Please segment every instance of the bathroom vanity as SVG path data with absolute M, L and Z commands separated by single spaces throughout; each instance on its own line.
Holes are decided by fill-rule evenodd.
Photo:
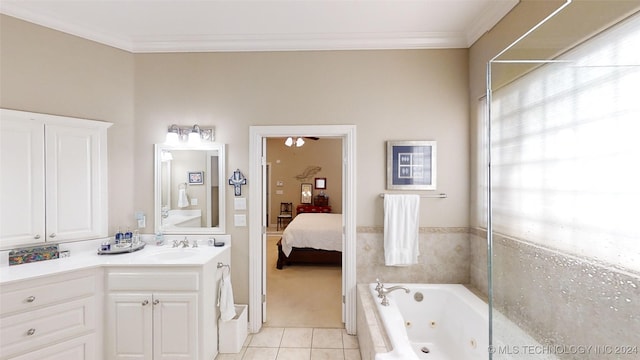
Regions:
M 0 282 L 0 360 L 52 359 L 93 360 L 106 359 L 190 359 L 213 359 L 217 353 L 218 287 L 222 272 L 217 267 L 217 263 L 230 264 L 230 240 L 222 247 L 207 246 L 206 239 L 201 239 L 198 248 L 175 248 L 170 245 L 161 246 L 147 245 L 143 250 L 127 254 L 99 256 L 95 250 L 85 252 L 75 251 L 72 257 L 27 264 L 3 267 Z

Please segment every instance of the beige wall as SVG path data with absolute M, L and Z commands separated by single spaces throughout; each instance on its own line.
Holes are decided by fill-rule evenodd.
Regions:
M 133 55 L 129 53 L 35 25 L 0 14 L 0 107 L 4 108 L 107 121 L 115 124 L 108 129 L 109 165 L 109 233 L 114 234 L 118 226 L 134 226 L 134 144 L 135 140 L 133 107 L 134 99 Z
M 271 164 L 271 214 L 270 223 L 275 225 L 281 202 L 293 202 L 295 216 L 295 206 L 301 203 L 301 183 L 312 183 L 314 197 L 322 191 L 329 197 L 329 204 L 332 208 L 333 213 L 342 213 L 342 140 L 322 138 L 317 140 L 307 140 L 303 147 L 288 147 L 284 144 L 285 138 L 272 138 L 267 140 L 267 162 Z M 296 177 L 300 175 L 310 166 L 318 167 L 322 169 L 305 180 L 300 180 Z M 327 188 L 323 190 L 315 189 L 314 177 L 323 177 L 327 179 L 326 183 Z M 277 186 L 277 181 L 282 181 L 282 186 Z M 282 194 L 277 194 L 277 191 L 282 191 Z
M 163 141 L 166 127 L 174 122 L 180 125 L 197 124 L 216 127 L 216 140 L 228 144 L 227 172 L 239 168 L 248 178 L 248 185 L 243 187 L 243 197 L 258 180 L 255 175 L 248 172 L 249 155 L 248 151 L 249 127 L 253 125 L 288 125 L 355 124 L 357 128 L 357 226 L 382 226 L 382 200 L 378 195 L 385 190 L 385 140 L 438 140 L 438 190 L 449 194 L 449 199 L 424 199 L 421 208 L 421 226 L 468 226 L 468 149 L 467 50 L 426 50 L 422 51 L 368 51 L 145 54 L 135 56 L 136 178 L 136 205 L 150 214 L 153 204 L 152 178 L 152 143 Z M 240 303 L 248 300 L 248 228 L 235 228 L 228 215 L 227 228 L 234 240 L 232 253 L 234 293 Z M 227 186 L 227 209 L 231 209 L 233 195 L 231 187 Z
M 220 53 L 132 54 L 3 16 L 0 26 L 2 36 L 1 57 L 2 96 L 0 107 L 105 120 L 115 124 L 109 131 L 110 230 L 134 223 L 134 211 L 144 211 L 148 218 L 146 233 L 153 230 L 153 144 L 163 142 L 169 124 L 215 126 L 217 141 L 227 144 L 227 172 L 239 168 L 248 178 L 248 185 L 243 187 L 243 197 L 258 179 L 247 171 L 249 160 L 248 146 L 250 125 L 288 125 L 351 124 L 357 125 L 357 226 L 381 226 L 383 218 L 381 192 L 385 191 L 385 140 L 438 140 L 438 192 L 448 193 L 449 199 L 426 199 L 422 202 L 420 226 L 455 227 L 468 225 L 469 154 L 468 137 L 468 53 L 467 49 L 445 50 Z M 232 211 L 227 210 L 227 228 L 233 239 L 232 261 L 234 265 L 233 280 L 237 302 L 248 302 L 248 229 L 232 227 Z M 233 198 L 232 188 L 227 186 L 227 209 L 231 209 Z

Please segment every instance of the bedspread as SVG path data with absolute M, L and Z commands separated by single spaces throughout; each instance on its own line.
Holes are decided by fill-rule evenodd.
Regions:
M 282 250 L 288 257 L 293 247 L 304 248 L 310 248 L 326 250 L 342 251 L 342 215 L 330 213 L 303 213 L 296 216 L 283 232 L 282 241 Z

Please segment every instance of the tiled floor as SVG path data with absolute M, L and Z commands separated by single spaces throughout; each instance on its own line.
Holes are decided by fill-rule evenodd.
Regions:
M 344 329 L 308 328 L 291 328 L 263 327 L 259 334 L 249 334 L 244 346 L 239 354 L 219 354 L 215 360 L 361 360 L 357 337 L 348 335 Z

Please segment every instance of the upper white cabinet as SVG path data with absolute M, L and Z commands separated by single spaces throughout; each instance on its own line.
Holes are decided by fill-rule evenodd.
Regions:
M 107 129 L 111 123 L 41 114 L 0 109 L 0 249 L 4 249 L 49 241 L 59 242 L 107 237 Z

